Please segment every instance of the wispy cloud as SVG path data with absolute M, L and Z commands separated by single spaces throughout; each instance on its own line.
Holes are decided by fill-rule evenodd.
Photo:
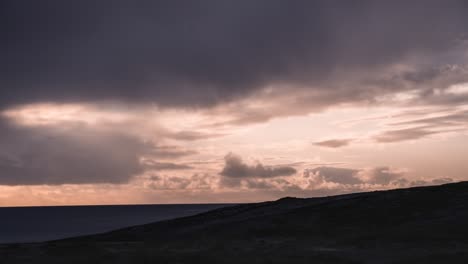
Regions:
M 156 162 L 152 161 L 150 162 L 146 162 L 144 165 L 145 169 L 154 170 L 184 170 L 191 169 L 194 167 L 184 164 L 179 164 L 167 162 Z
M 334 148 L 338 148 L 347 146 L 355 139 L 329 139 L 331 140 L 327 140 L 315 142 L 313 144 L 321 147 Z
M 398 142 L 410 140 L 420 139 L 427 136 L 440 133 L 447 132 L 449 131 L 433 131 L 429 130 L 425 127 L 417 127 L 415 128 L 408 128 L 404 129 L 394 130 L 385 131 L 375 136 L 374 138 L 377 142 L 386 143 Z

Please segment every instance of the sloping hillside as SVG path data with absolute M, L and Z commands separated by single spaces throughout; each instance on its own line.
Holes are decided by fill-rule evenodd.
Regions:
M 241 205 L 219 209 L 198 215 L 113 231 L 108 233 L 39 244 L 13 245 L 0 247 L 0 263 L 189 263 L 442 263 L 468 263 L 468 181 L 446 185 L 364 193 L 310 199 L 284 198 L 276 201 Z

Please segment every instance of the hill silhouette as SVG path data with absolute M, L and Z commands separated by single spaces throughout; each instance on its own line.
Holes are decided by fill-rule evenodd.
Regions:
M 371 192 L 316 198 L 283 198 L 276 201 L 240 205 L 222 208 L 193 216 L 127 228 L 101 234 L 35 244 L 4 245 L 0 247 L 0 263 L 209 263 L 442 263 L 468 263 L 468 181 L 446 185 Z

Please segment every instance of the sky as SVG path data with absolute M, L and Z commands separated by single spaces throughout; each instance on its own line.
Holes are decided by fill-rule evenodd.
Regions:
M 442 0 L 381 1 L 259 0 L 240 1 L 224 0 L 177 1 L 163 0 L 107 1 L 7 0 L 0 3 L 0 172 L 0 206 L 109 204 L 198 203 L 252 202 L 277 199 L 286 196 L 309 197 L 447 183 L 468 180 L 468 5 L 466 1 Z

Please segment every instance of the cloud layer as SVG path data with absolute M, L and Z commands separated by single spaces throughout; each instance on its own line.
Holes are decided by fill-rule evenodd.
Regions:
M 14 104 L 38 102 L 119 100 L 133 102 L 155 102 L 160 105 L 186 107 L 207 106 L 257 93 L 275 85 L 278 93 L 291 94 L 291 88 L 308 91 L 304 99 L 314 103 L 332 104 L 373 98 L 400 90 L 420 89 L 429 99 L 433 86 L 443 87 L 467 78 L 463 69 L 466 34 L 466 2 L 453 0 L 443 1 L 361 1 L 357 3 L 300 0 L 293 3 L 278 0 L 228 1 L 204 1 L 195 4 L 189 1 L 103 1 L 98 3 L 86 0 L 71 4 L 53 0 L 45 1 L 2 1 L 1 15 L 6 22 L 1 27 L 0 55 L 2 59 L 0 108 Z M 180 137 L 193 136 L 181 133 Z
M 187 1 L 115 0 L 66 2 L 57 0 L 6 0 L 0 2 L 0 15 L 5 22 L 0 24 L 0 196 L 3 188 L 62 189 L 78 189 L 88 184 L 97 190 L 107 184 L 138 194 L 142 188 L 173 197 L 194 197 L 197 191 L 228 197 L 238 197 L 239 193 L 261 191 L 273 195 L 317 195 L 445 182 L 463 177 L 466 135 L 468 127 L 468 4 L 462 0 L 423 0 L 405 1 L 365 0 L 352 2 L 328 0 L 255 0 L 245 1 L 215 0 Z M 339 127 L 339 118 L 356 119 L 380 107 L 387 107 L 381 117 Z M 223 158 L 227 150 L 257 157 L 263 161 L 252 164 L 232 152 Z M 397 167 L 414 167 L 418 174 L 408 176 L 400 170 L 378 164 L 390 164 Z M 424 148 L 405 143 L 428 138 Z M 370 111 L 341 111 L 337 110 L 370 106 Z M 458 132 L 457 139 L 443 140 L 453 132 Z M 436 153 L 428 162 L 421 153 Z M 339 152 L 324 148 L 341 148 Z M 400 113 L 411 108 L 411 113 Z
M 165 138 L 172 138 L 164 130 L 160 133 L 156 130 L 137 127 L 133 120 L 112 121 L 108 119 L 100 119 L 99 125 L 75 119 L 65 119 L 58 122 L 46 115 L 35 117 L 25 116 L 24 120 L 18 117 L 0 116 L 0 185 L 49 185 L 72 184 L 123 184 L 128 183 L 138 175 L 151 170 L 190 170 L 191 166 L 173 162 L 180 158 L 196 154 L 195 150 L 169 144 L 161 144 Z M 156 139 L 145 137 L 145 133 L 151 133 L 160 136 Z M 67 116 L 58 111 L 58 117 L 63 118 Z M 85 118 L 87 113 L 81 113 Z
M 98 183 L 127 183 L 131 177 L 144 171 L 139 160 L 140 154 L 146 152 L 152 148 L 138 139 L 118 132 L 106 132 L 98 131 L 84 127 L 74 127 L 64 131 L 51 130 L 46 127 L 33 129 L 23 128 L 7 122 L 0 122 L 0 128 L 2 132 L 0 139 L 1 148 L 0 153 L 0 185 L 43 185 Z

